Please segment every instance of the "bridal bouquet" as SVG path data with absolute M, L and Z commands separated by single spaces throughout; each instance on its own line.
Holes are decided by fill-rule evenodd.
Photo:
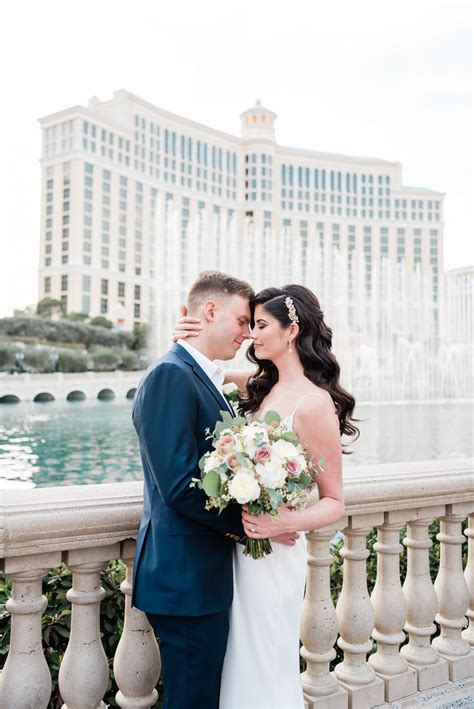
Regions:
M 199 462 L 202 478 L 193 480 L 192 485 L 204 490 L 207 496 L 206 509 L 217 509 L 221 511 L 231 502 L 248 505 L 249 512 L 254 515 L 268 513 L 276 519 L 279 505 L 288 504 L 297 509 L 302 509 L 306 504 L 318 471 L 318 466 L 322 469 L 323 460 L 314 461 L 308 458 L 296 434 L 282 423 L 280 416 L 275 411 L 268 411 L 263 419 L 248 423 L 244 417 L 233 417 L 227 412 L 221 411 L 222 421 L 218 421 L 213 432 L 206 430 L 208 437 L 212 438 L 213 451 L 206 453 Z M 257 560 L 272 552 L 269 539 L 253 539 L 247 538 L 244 553 Z

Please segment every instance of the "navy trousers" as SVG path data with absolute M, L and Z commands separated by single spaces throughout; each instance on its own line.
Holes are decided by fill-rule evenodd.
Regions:
M 229 630 L 229 610 L 219 613 L 203 616 L 172 616 L 147 613 L 147 617 L 159 641 L 164 687 L 164 709 L 218 709 L 221 677 Z

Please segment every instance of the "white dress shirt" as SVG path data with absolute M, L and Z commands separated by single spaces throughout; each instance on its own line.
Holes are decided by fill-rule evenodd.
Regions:
M 215 362 L 211 360 L 189 343 L 183 339 L 178 339 L 177 343 L 185 349 L 193 358 L 205 373 L 214 385 L 222 398 L 224 399 L 227 408 L 229 409 L 230 405 L 223 393 L 222 388 L 224 382 L 225 374 L 224 370 Z

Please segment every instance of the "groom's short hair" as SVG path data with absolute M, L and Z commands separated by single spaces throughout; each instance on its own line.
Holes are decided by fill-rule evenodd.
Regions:
M 251 300 L 255 295 L 254 291 L 248 283 L 223 272 L 209 270 L 201 272 L 189 291 L 187 302 L 189 312 L 194 312 L 199 305 L 208 300 L 214 297 L 238 295 L 249 300 Z

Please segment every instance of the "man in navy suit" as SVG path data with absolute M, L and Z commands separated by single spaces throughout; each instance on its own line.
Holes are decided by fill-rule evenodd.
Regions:
M 135 553 L 132 605 L 144 611 L 159 639 L 165 687 L 165 709 L 218 709 L 220 679 L 229 629 L 229 608 L 233 598 L 232 556 L 234 543 L 244 540 L 240 506 L 232 503 L 219 516 L 216 510 L 205 511 L 205 493 L 190 484 L 193 477 L 199 477 L 198 461 L 211 447 L 210 440 L 206 440 L 206 429 L 213 430 L 222 410 L 232 410 L 222 393 L 223 373 L 213 360 L 232 360 L 249 333 L 251 286 L 224 273 L 209 271 L 201 274 L 190 290 L 187 306 L 189 315 L 201 318 L 202 331 L 192 345 L 180 339 L 165 356 L 147 370 L 138 387 L 133 406 L 133 422 L 139 438 L 144 475 L 144 503 Z

